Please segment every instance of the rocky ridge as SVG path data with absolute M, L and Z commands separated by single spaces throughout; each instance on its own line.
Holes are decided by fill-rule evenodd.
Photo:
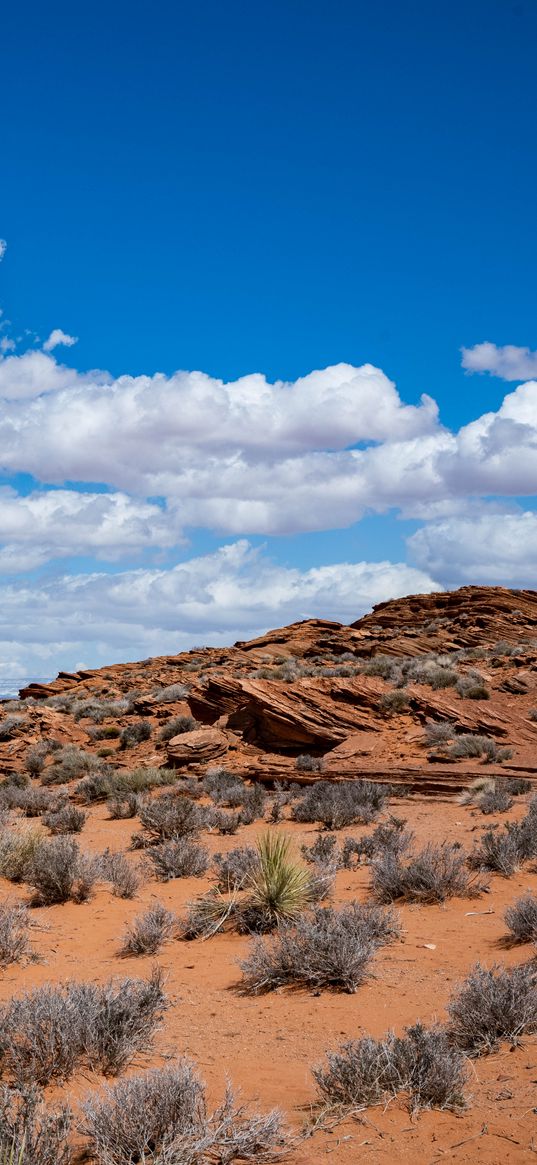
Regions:
M 21 718 L 0 737 L 0 770 L 5 776 L 22 766 L 29 747 L 51 740 L 107 755 L 107 762 L 120 768 L 147 765 L 182 767 L 190 775 L 202 774 L 208 764 L 221 763 L 255 781 L 341 779 L 365 776 L 431 795 L 462 788 L 477 776 L 499 774 L 536 776 L 537 706 L 537 591 L 467 586 L 456 591 L 406 597 L 377 605 L 371 613 L 349 626 L 319 619 L 300 622 L 226 649 L 209 648 L 74 673 L 61 672 L 51 684 L 32 684 L 20 691 L 20 703 L 4 701 L 4 718 Z M 494 743 L 483 756 L 452 756 L 453 745 L 466 735 L 485 737 Z M 150 736 L 124 749 L 119 735 L 141 719 L 151 726 Z M 431 743 L 430 725 L 443 724 L 445 740 Z M 110 728 L 109 739 L 95 739 L 94 725 L 101 722 Z M 166 739 L 165 725 L 182 717 L 180 731 Z M 87 702 L 102 703 L 100 715 L 95 714 Z

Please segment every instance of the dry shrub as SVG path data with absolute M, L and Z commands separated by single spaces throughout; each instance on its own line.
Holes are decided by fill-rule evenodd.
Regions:
M 74 745 L 66 745 L 55 752 L 55 759 L 53 764 L 42 772 L 41 778 L 42 784 L 49 786 L 68 783 L 74 779 L 78 779 L 91 772 L 97 773 L 102 771 L 102 764 L 94 755 Z
M 184 877 L 200 877 L 207 871 L 209 864 L 209 854 L 206 848 L 198 844 L 188 837 L 170 840 L 149 850 L 147 856 L 147 861 L 152 873 L 161 881 Z
M 243 888 L 249 877 L 257 867 L 259 862 L 258 851 L 253 847 L 246 846 L 233 849 L 225 854 L 218 853 L 214 855 L 214 866 L 218 881 L 219 891 L 228 892 Z
M 71 1128 L 72 1114 L 67 1106 L 47 1110 L 40 1090 L 30 1085 L 22 1088 L 9 1088 L 3 1085 L 0 1089 L 0 1162 L 4 1165 L 71 1165 L 73 1157 L 68 1140 Z
M 37 854 L 45 842 L 45 835 L 39 827 L 19 833 L 6 829 L 0 833 L 0 875 L 8 880 L 17 883 L 25 880 Z
M 535 967 L 528 964 L 509 969 L 499 966 L 488 969 L 477 964 L 448 1006 L 451 1037 L 458 1047 L 471 1056 L 486 1054 L 496 1049 L 502 1040 L 508 1040 L 513 1044 L 518 1043 L 524 1034 L 529 1034 L 537 1030 L 537 984 Z
M 150 722 L 142 719 L 129 724 L 122 729 L 119 738 L 121 749 L 129 749 L 137 745 L 150 739 L 152 730 Z
M 35 850 L 29 867 L 24 875 L 24 880 L 34 888 L 33 904 L 39 906 L 58 904 L 71 900 L 80 903 L 91 897 L 95 883 L 99 875 L 99 860 L 81 852 L 75 839 L 61 836 L 40 842 Z
M 504 785 L 497 781 L 492 788 L 484 792 L 480 797 L 477 804 L 484 815 L 489 815 L 497 813 L 504 813 L 511 809 L 513 805 L 513 800 Z
M 202 726 L 199 723 L 194 717 L 186 715 L 179 716 L 170 718 L 159 731 L 158 736 L 161 741 L 165 742 L 170 740 L 178 735 L 190 732 Z
M 519 823 L 507 823 L 502 831 L 490 828 L 484 832 L 468 859 L 470 865 L 474 868 L 488 869 L 509 877 L 527 860 L 537 857 L 537 797 L 530 801 L 526 815 Z
M 203 1165 L 253 1161 L 262 1165 L 281 1159 L 287 1140 L 282 1130 L 281 1114 L 276 1110 L 262 1115 L 237 1105 L 229 1087 L 223 1104 L 212 1113 L 207 1112 L 204 1086 L 190 1060 L 183 1059 L 172 1065 L 130 1078 L 90 1098 L 84 1105 L 84 1131 L 88 1137 L 93 1158 L 100 1165 L 132 1165 L 135 1161 L 149 1165 Z
M 21 904 L 10 904 L 5 902 L 0 904 L 0 963 L 2 967 L 32 956 L 28 933 L 30 925 L 27 908 Z
M 409 848 L 413 839 L 413 832 L 405 830 L 406 819 L 390 816 L 387 821 L 376 827 L 372 834 L 363 836 L 359 838 L 346 838 L 341 851 L 341 863 L 344 868 L 351 869 L 363 859 L 370 861 L 378 854 L 388 851 L 396 855 L 403 855 Z
M 458 1049 L 452 1046 L 446 1033 L 438 1028 L 428 1029 L 418 1023 L 406 1029 L 404 1037 L 397 1037 L 392 1033 L 379 1040 L 368 1037 L 346 1043 L 336 1052 L 328 1053 L 328 1068 L 318 1067 L 313 1071 L 322 1104 L 329 1107 L 360 1109 L 374 1104 L 385 1103 L 402 1091 L 408 1095 L 409 1106 L 412 1111 L 427 1108 L 447 1109 L 456 1111 L 465 1107 L 464 1090 L 466 1079 L 465 1058 Z
M 155 691 L 152 696 L 156 703 L 171 703 L 184 700 L 188 695 L 188 689 L 184 684 L 176 683 Z
M 44 789 L 31 787 L 23 788 L 3 785 L 2 790 L 4 803 L 8 804 L 10 808 L 19 809 L 26 818 L 35 818 L 51 812 L 56 812 L 66 803 L 61 794 L 57 796 L 53 796 Z
M 109 814 L 111 820 L 126 819 L 132 819 L 138 814 L 141 803 L 139 796 L 134 793 L 129 793 L 122 796 L 111 797 L 108 801 L 107 806 Z
M 0 1006 L 0 1041 L 2 1074 L 16 1085 L 47 1085 L 53 1080 L 67 1080 L 81 1065 L 113 1075 L 120 1071 L 136 1053 L 150 1047 L 153 1034 L 160 1022 L 166 1005 L 161 972 L 155 969 L 149 980 L 127 979 L 109 982 L 103 986 L 92 983 L 68 983 L 61 986 L 46 984 Z
M 124 899 L 132 899 L 136 895 L 141 883 L 141 876 L 139 867 L 128 861 L 123 853 L 119 852 L 112 853 L 107 849 L 101 856 L 99 864 L 100 868 L 100 876 L 111 883 L 114 896 Z
M 311 772 L 318 773 L 322 771 L 323 767 L 323 758 L 309 754 L 302 754 L 297 757 L 295 763 L 296 770 L 300 772 Z
M 127 956 L 131 955 L 138 956 L 154 954 L 158 951 L 165 941 L 173 936 L 176 924 L 176 917 L 172 912 L 165 908 L 162 903 L 157 902 L 141 915 L 135 918 L 127 928 L 121 949 L 122 955 Z
M 380 709 L 391 714 L 402 713 L 408 711 L 410 704 L 410 700 L 408 695 L 402 688 L 397 690 L 383 694 L 380 699 L 379 704 Z
M 68 804 L 54 812 L 48 813 L 43 819 L 44 823 L 50 830 L 54 834 L 69 834 L 81 832 L 87 820 L 87 814 L 72 804 Z
M 140 808 L 139 814 L 143 832 L 136 836 L 135 845 L 154 845 L 164 841 L 189 836 L 196 836 L 206 824 L 208 812 L 192 802 L 189 798 L 179 795 L 168 793 L 146 802 Z
M 339 868 L 342 863 L 338 843 L 336 837 L 331 834 L 320 833 L 312 846 L 301 845 L 301 851 L 302 855 L 307 862 L 323 867 L 329 866 L 335 869 Z
M 325 987 L 354 992 L 367 976 L 369 963 L 378 947 L 393 940 L 398 933 L 398 924 L 393 913 L 374 906 L 365 906 L 354 902 L 337 911 L 330 907 L 320 907 L 309 913 L 298 916 L 293 923 L 281 926 L 273 937 L 254 939 L 249 956 L 240 964 L 243 972 L 243 988 L 246 993 L 258 994 L 291 985 L 320 989 Z
M 411 902 L 438 903 L 452 897 L 465 897 L 474 896 L 482 891 L 483 885 L 475 882 L 468 872 L 465 854 L 455 845 L 446 843 L 441 845 L 429 843 L 416 854 L 404 855 L 389 848 L 380 851 L 372 863 L 372 890 L 377 900 L 386 904 L 401 899 Z
M 505 911 L 505 921 L 510 933 L 511 942 L 518 943 L 535 942 L 537 938 L 537 898 L 528 894 L 519 899 Z
M 328 830 L 339 829 L 357 823 L 367 824 L 373 820 L 384 807 L 388 791 L 382 784 L 366 780 L 335 782 L 321 780 L 310 786 L 304 791 L 293 807 L 294 820 L 302 823 L 319 822 Z

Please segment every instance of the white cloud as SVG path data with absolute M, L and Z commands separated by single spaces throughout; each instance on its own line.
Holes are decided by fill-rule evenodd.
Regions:
M 50 490 L 36 491 L 26 496 L 19 496 L 9 487 L 0 487 L 0 573 L 10 573 L 34 568 L 51 559 L 75 555 L 93 556 L 112 562 L 144 550 L 160 551 L 180 544 L 183 540 L 176 513 L 171 514 L 155 503 L 134 499 L 120 493 L 86 493 L 73 490 Z
M 87 666 L 183 650 L 198 643 L 225 644 L 262 633 L 267 628 L 314 616 L 351 622 L 377 602 L 399 595 L 442 589 L 428 574 L 401 563 L 344 563 L 303 571 L 279 565 L 243 540 L 220 548 L 215 554 L 194 558 L 168 570 L 142 569 L 112 574 L 68 575 L 40 583 L 24 582 L 0 587 L 0 654 L 7 658 L 16 658 L 26 674 L 76 666 L 81 658 Z
M 532 584 L 537 576 L 537 512 L 529 512 L 484 514 L 474 517 L 456 517 L 432 523 L 420 529 L 407 540 L 412 559 L 421 569 L 443 579 L 448 586 L 456 586 L 466 583 L 517 586 L 525 587 Z
M 48 338 L 43 345 L 43 350 L 46 352 L 50 352 L 58 346 L 62 346 L 71 347 L 78 342 L 78 337 L 74 337 L 64 332 L 60 329 L 54 329 L 50 334 Z
M 520 347 L 512 345 L 498 346 L 490 342 L 484 342 L 469 348 L 462 348 L 462 365 L 467 371 L 480 373 L 487 372 L 508 381 L 525 380 L 537 376 L 537 351 L 532 351 L 527 347 Z
M 163 496 L 176 526 L 204 526 L 230 535 L 291 533 L 349 526 L 369 510 L 380 512 L 395 506 L 406 516 L 424 516 L 459 506 L 466 497 L 532 494 L 537 488 L 537 383 L 528 382 L 507 395 L 499 411 L 485 414 L 454 434 L 439 425 L 436 404 L 426 396 L 419 407 L 404 405 L 390 380 L 371 366 L 338 365 L 291 383 L 268 384 L 258 373 L 228 385 L 198 372 L 112 379 L 104 373 L 78 374 L 40 350 L 0 360 L 0 395 L 5 401 L 0 424 L 1 465 L 6 472 L 30 472 L 40 481 L 61 485 L 66 481 L 104 482 L 113 489 L 146 497 Z
M 7 244 L 6 240 L 0 238 L 0 263 L 4 257 L 7 248 Z

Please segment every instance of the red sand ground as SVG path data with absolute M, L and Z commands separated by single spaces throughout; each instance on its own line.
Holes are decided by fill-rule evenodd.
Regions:
M 537 892 L 537 875 L 526 870 L 509 879 L 492 876 L 489 893 L 475 900 L 453 900 L 445 906 L 401 906 L 402 940 L 374 957 L 372 978 L 353 995 L 325 992 L 283 991 L 256 998 L 240 996 L 238 959 L 248 950 L 249 939 L 219 934 L 206 941 L 167 943 L 157 957 L 121 958 L 117 952 L 126 923 L 156 898 L 180 914 L 185 903 L 211 883 L 208 879 L 182 879 L 163 884 L 147 882 L 133 901 L 120 901 L 101 888 L 89 903 L 32 910 L 32 942 L 42 962 L 7 968 L 1 975 L 0 995 L 3 1000 L 36 984 L 74 979 L 103 981 L 115 975 L 147 975 L 156 961 L 165 969 L 171 1005 L 150 1058 L 143 1058 L 131 1070 L 165 1063 L 170 1056 L 192 1055 L 207 1082 L 211 1101 L 219 1101 L 228 1075 L 246 1100 L 258 1102 L 262 1109 L 280 1105 L 296 1132 L 310 1118 L 316 1092 L 309 1068 L 322 1060 L 325 1051 L 367 1032 L 375 1036 L 417 1021 L 443 1020 L 449 995 L 475 962 L 516 964 L 531 956 L 531 947 L 503 949 L 504 909 L 527 889 Z M 444 1159 L 467 1163 L 527 1162 L 537 1150 L 535 1115 L 537 1072 L 537 1041 L 527 1040 L 517 1050 L 504 1046 L 499 1053 L 470 1063 L 469 1108 L 462 1117 L 435 1111 L 411 1117 L 399 1098 L 386 1108 L 375 1107 L 331 1129 L 321 1129 L 294 1150 L 292 1165 L 307 1165 L 405 1161 L 434 1164 Z M 491 820 L 453 801 L 411 798 L 390 803 L 390 811 L 407 818 L 418 842 L 456 840 L 469 850 L 477 830 Z M 137 822 L 108 820 L 104 806 L 93 809 L 80 841 L 85 849 L 126 849 Z M 356 872 L 341 871 L 338 875 L 334 903 L 368 898 L 368 870 L 366 865 Z M 234 837 L 203 837 L 213 852 L 252 842 L 262 828 L 258 822 Z M 83 1074 L 50 1094 L 76 1100 L 103 1080 Z M 291 833 L 297 845 L 314 840 L 316 829 L 288 823 L 275 827 Z M 518 818 L 524 811 L 523 798 L 500 820 Z M 22 897 L 9 883 L 0 883 L 2 898 Z M 356 827 L 337 834 L 339 839 L 367 831 Z

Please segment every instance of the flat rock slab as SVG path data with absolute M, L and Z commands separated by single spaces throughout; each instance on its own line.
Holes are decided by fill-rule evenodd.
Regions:
M 169 764 L 173 767 L 194 764 L 206 763 L 224 756 L 228 750 L 229 744 L 228 738 L 223 732 L 216 728 L 209 727 L 198 729 L 178 735 L 169 741 L 167 747 L 167 757 Z

